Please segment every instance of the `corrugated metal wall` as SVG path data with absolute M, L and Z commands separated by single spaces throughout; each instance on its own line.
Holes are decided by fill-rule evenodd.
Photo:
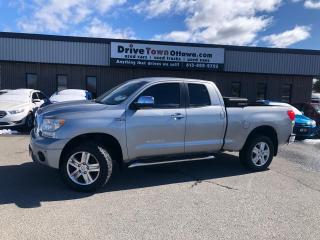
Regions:
M 307 75 L 320 76 L 320 55 L 310 55 L 286 53 L 266 52 L 259 52 L 237 51 L 227 50 L 225 54 L 226 61 L 225 64 L 225 71 L 232 72 L 262 73 L 277 74 L 303 75 Z
M 11 61 L 45 63 L 67 64 L 78 65 L 108 66 L 110 55 L 110 45 L 106 43 L 67 41 L 48 40 L 0 37 L 0 60 Z M 225 49 L 225 72 L 259 73 L 291 75 L 299 75 L 320 76 L 320 54 L 309 54 L 306 50 L 306 54 L 296 53 L 278 52 L 275 48 L 275 52 L 259 50 L 255 50 L 246 48 L 238 48 L 230 46 Z
M 13 89 L 26 87 L 26 73 L 35 73 L 38 77 L 38 84 L 37 89 L 41 90 L 50 95 L 57 90 L 57 75 L 62 74 L 67 76 L 67 88 L 73 88 L 86 89 L 86 76 L 95 76 L 97 79 L 97 94 L 99 95 L 117 85 L 134 78 L 158 76 L 161 77 L 182 77 L 209 80 L 215 82 L 224 96 L 230 96 L 232 82 L 236 82 L 241 83 L 241 97 L 245 97 L 252 101 L 256 101 L 257 91 L 257 87 L 259 83 L 267 83 L 267 94 L 266 98 L 275 101 L 281 101 L 283 84 L 292 84 L 292 102 L 304 102 L 310 100 L 312 88 L 312 76 L 306 76 L 283 75 L 269 74 L 239 73 L 214 72 L 196 71 L 179 71 L 155 69 L 141 69 L 100 66 L 85 66 L 77 65 L 49 64 L 14 62 L 0 62 L 1 80 L 0 88 L 6 88 Z
M 80 42 L 70 42 L 58 41 L 44 40 L 26 39 L 4 38 L 0 38 L 0 60 L 9 61 L 34 62 L 43 63 L 68 64 L 93 65 L 105 66 L 109 65 L 109 44 Z

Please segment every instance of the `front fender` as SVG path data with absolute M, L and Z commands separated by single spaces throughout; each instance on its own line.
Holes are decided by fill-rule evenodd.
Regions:
M 119 143 L 121 147 L 124 160 L 127 159 L 128 154 L 127 153 L 126 142 L 125 125 L 125 121 L 122 121 L 116 118 L 107 118 L 103 119 L 97 118 L 93 118 L 89 119 L 66 120 L 64 125 L 57 132 L 56 137 L 59 139 L 66 139 L 71 140 L 79 136 L 87 134 L 106 134 L 111 136 L 115 138 Z

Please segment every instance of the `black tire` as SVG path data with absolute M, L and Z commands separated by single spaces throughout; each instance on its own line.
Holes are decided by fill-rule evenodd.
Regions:
M 86 192 L 92 192 L 104 186 L 109 180 L 113 172 L 114 164 L 110 154 L 105 148 L 97 143 L 93 142 L 94 143 L 87 143 L 72 147 L 62 156 L 62 160 L 60 166 L 60 174 L 63 180 L 68 186 L 77 191 Z M 95 181 L 90 184 L 84 185 L 79 184 L 73 180 L 70 176 L 70 170 L 68 173 L 68 168 L 70 169 L 70 165 L 67 164 L 71 156 L 77 157 L 73 154 L 81 153 L 78 152 L 86 152 L 91 154 L 92 156 L 91 158 L 99 163 L 100 171 Z M 77 181 L 81 181 L 81 177 L 82 177 L 84 181 L 84 177 L 81 176 Z M 86 173 L 89 174 L 89 171 Z
M 23 128 L 24 131 L 29 131 L 33 129 L 34 125 L 34 116 L 32 112 L 29 112 L 29 113 L 26 118 L 25 121 Z
M 271 163 L 273 159 L 274 155 L 274 145 L 272 141 L 269 137 L 265 136 L 257 135 L 256 136 L 252 136 L 248 141 L 244 147 L 240 152 L 240 159 L 243 165 L 248 169 L 252 171 L 262 171 L 267 169 Z M 268 146 L 263 148 L 265 149 L 260 151 L 267 151 L 268 148 L 269 150 L 269 155 L 265 155 L 262 153 L 259 155 L 255 153 L 257 149 L 261 150 L 258 147 L 260 143 L 264 143 Z M 258 158 L 258 162 L 254 161 Z

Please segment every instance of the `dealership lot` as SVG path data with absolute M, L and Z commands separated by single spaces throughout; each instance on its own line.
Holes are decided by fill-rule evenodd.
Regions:
M 301 141 L 289 146 L 282 147 L 278 156 L 274 160 L 267 172 L 251 173 L 242 168 L 236 155 L 222 154 L 216 160 L 130 169 L 125 171 L 112 180 L 108 186 L 96 194 L 86 194 L 70 191 L 61 181 L 56 171 L 32 163 L 28 155 L 29 135 L 0 135 L 0 225 L 1 239 L 84 239 L 89 237 L 93 239 L 319 239 L 320 229 L 320 173 L 320 140 L 311 140 Z

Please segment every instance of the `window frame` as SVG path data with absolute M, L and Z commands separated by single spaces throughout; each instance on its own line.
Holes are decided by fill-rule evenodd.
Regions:
M 188 82 L 187 82 L 183 85 L 185 86 L 186 94 L 186 108 L 199 108 L 211 106 L 213 105 L 210 93 L 208 87 L 205 83 Z M 189 86 L 189 84 L 202 85 L 205 87 L 208 94 L 209 99 L 210 103 L 209 105 L 190 106 L 190 96 L 188 84 Z
M 57 92 L 67 89 L 68 89 L 68 75 L 66 74 L 57 74 L 56 77 L 56 88 Z M 64 87 L 67 87 L 61 90 L 59 90 L 59 76 L 65 76 L 66 78 L 66 86 Z
M 256 100 L 267 100 L 268 96 L 268 83 L 266 82 L 258 82 L 256 86 Z M 259 85 L 263 85 L 262 84 L 264 85 L 264 97 L 263 99 L 259 98 L 258 99 L 259 89 Z
M 38 87 L 38 74 L 37 73 L 33 73 L 29 72 L 30 73 L 26 73 L 26 88 L 31 89 L 35 89 L 35 91 Z M 37 87 L 33 88 L 30 88 L 28 84 L 28 77 L 29 75 L 33 75 L 36 76 L 36 85 L 35 86 Z
M 231 95 L 230 93 L 231 97 L 241 97 L 242 91 L 242 85 L 241 81 L 233 81 L 231 84 Z M 233 84 L 238 84 L 239 88 L 239 92 L 238 96 L 233 96 L 232 92 L 233 94 L 233 86 L 236 86 Z
M 288 98 L 288 102 L 285 102 L 290 104 L 292 101 L 293 85 L 292 83 L 284 83 L 283 85 L 282 83 L 281 92 L 281 101 L 284 102 L 283 99 L 284 101 L 284 90 L 285 86 L 290 86 L 289 90 L 290 88 L 290 90 Z

